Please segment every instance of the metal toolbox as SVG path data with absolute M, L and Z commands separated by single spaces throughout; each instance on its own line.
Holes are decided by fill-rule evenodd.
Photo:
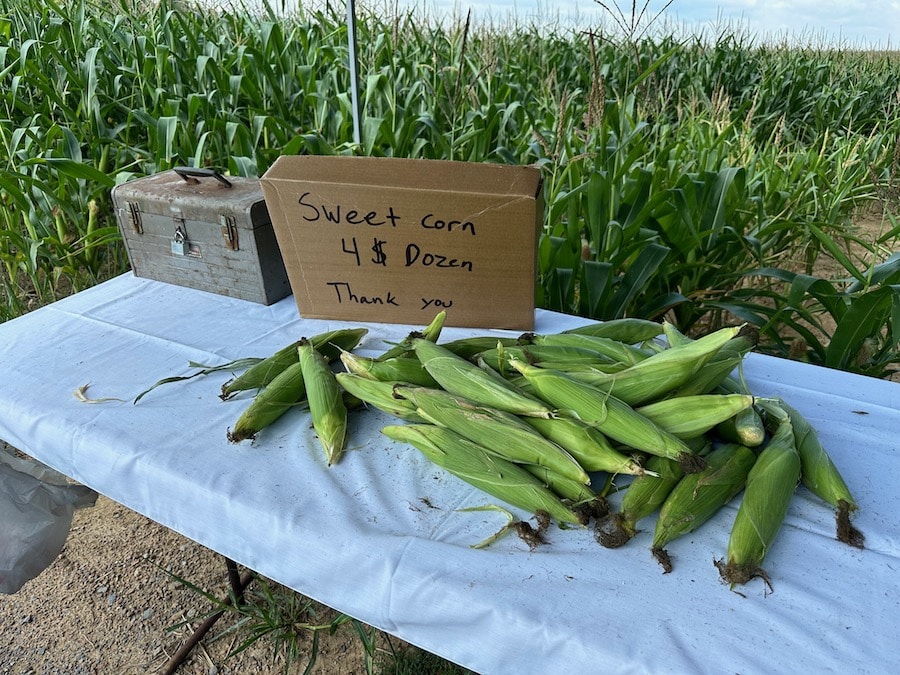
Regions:
M 292 293 L 258 179 L 224 176 L 214 170 L 180 167 L 119 185 L 112 190 L 114 208 L 134 275 L 269 305 Z

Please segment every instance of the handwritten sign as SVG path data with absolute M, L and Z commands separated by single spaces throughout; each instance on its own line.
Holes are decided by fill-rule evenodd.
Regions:
M 278 159 L 260 181 L 298 308 L 303 317 L 426 325 L 439 310 L 447 310 L 447 325 L 523 329 L 533 329 L 536 247 L 543 212 L 539 171 L 533 168 L 444 161 L 346 157 L 285 156 Z

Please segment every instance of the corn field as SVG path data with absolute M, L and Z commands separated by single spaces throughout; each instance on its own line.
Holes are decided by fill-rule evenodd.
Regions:
M 654 32 L 631 34 L 522 25 L 490 26 L 424 19 L 416 13 L 363 9 L 358 21 L 362 130 L 360 145 L 354 143 L 344 3 L 283 13 L 268 9 L 210 9 L 172 0 L 0 0 L 0 321 L 129 269 L 109 200 L 113 185 L 179 165 L 214 167 L 238 176 L 261 176 L 280 154 L 351 154 L 537 165 L 543 171 L 546 213 L 539 247 L 537 306 L 599 319 L 666 317 L 686 334 L 746 321 L 761 329 L 763 351 L 882 378 L 897 371 L 900 334 L 900 220 L 900 71 L 897 53 L 760 44 L 749 34 L 725 31 L 711 39 Z M 853 218 L 864 209 L 875 216 L 876 232 L 858 230 Z

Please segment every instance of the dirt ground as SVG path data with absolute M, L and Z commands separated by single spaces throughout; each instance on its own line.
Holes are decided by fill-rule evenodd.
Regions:
M 219 597 L 227 596 L 228 584 L 224 559 L 207 549 L 102 496 L 93 507 L 76 510 L 67 542 L 59 556 L 46 570 L 13 595 L 0 595 L 0 675 L 141 675 L 160 672 L 192 631 L 214 607 L 207 599 L 174 578 L 178 576 Z M 239 617 L 227 612 L 175 672 L 179 675 L 285 674 L 285 655 L 264 639 L 237 655 L 227 657 L 248 635 L 234 629 Z M 321 633 L 314 672 L 318 675 L 352 675 L 366 673 L 364 645 L 350 624 L 343 624 L 332 637 Z M 302 673 L 307 663 L 311 640 L 303 636 L 305 653 L 286 671 L 291 674 Z M 316 622 L 328 623 L 335 613 L 317 604 Z M 394 649 L 407 646 L 394 638 Z M 248 593 L 253 593 L 256 582 L 251 582 Z

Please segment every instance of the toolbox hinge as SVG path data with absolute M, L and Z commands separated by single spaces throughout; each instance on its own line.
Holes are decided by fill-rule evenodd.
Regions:
M 233 216 L 225 215 L 220 215 L 220 221 L 222 234 L 227 248 L 233 251 L 237 251 L 239 248 L 238 229 Z
M 129 213 L 129 217 L 134 233 L 139 235 L 143 234 L 143 230 L 142 221 L 139 203 L 137 202 L 127 202 L 127 206 Z

